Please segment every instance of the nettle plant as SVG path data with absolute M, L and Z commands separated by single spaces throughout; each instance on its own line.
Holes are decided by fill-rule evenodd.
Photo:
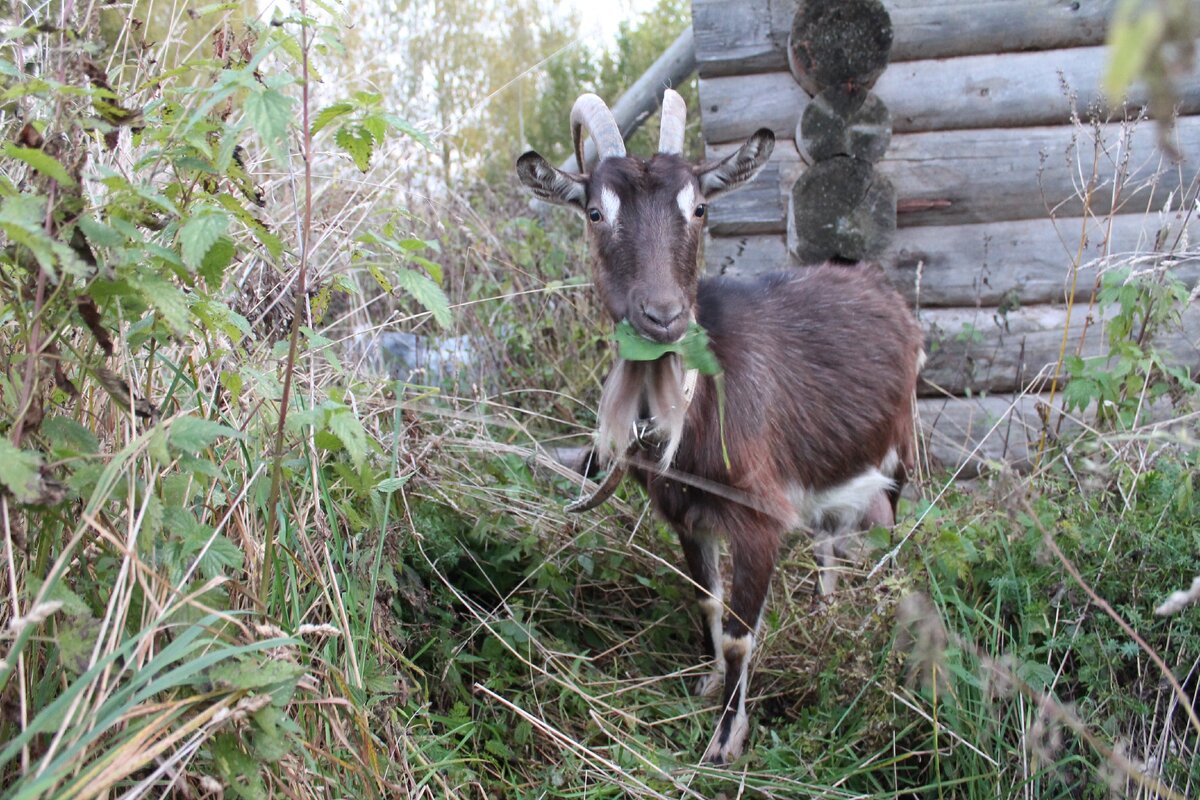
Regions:
M 0 619 L 0 796 L 97 796 L 132 781 L 187 781 L 179 770 L 162 771 L 160 756 L 188 739 L 187 755 L 238 797 L 264 796 L 264 772 L 301 747 L 293 694 L 312 671 L 346 653 L 339 645 L 318 651 L 292 635 L 307 619 L 285 596 L 274 538 L 288 534 L 284 478 L 302 483 L 318 476 L 326 499 L 343 491 L 369 497 L 366 509 L 385 508 L 390 485 L 327 340 L 309 326 L 332 288 L 350 285 L 331 276 L 304 277 L 313 238 L 312 139 L 320 135 L 343 151 L 322 173 L 369 168 L 378 148 L 395 133 L 427 143 L 418 131 L 385 109 L 381 96 L 361 92 L 309 114 L 313 56 L 335 52 L 337 28 L 301 14 L 241 22 L 227 4 L 189 12 L 190 26 L 207 26 L 188 57 L 174 28 L 148 44 L 131 12 L 118 33 L 105 33 L 94 6 L 84 4 L 77 19 L 43 19 L 35 8 L 0 41 L 0 483 L 5 602 Z M 397 233 L 362 243 L 372 254 L 372 275 L 399 288 L 446 325 L 450 314 L 437 265 L 419 256 L 426 243 Z M 249 321 L 240 283 L 261 273 L 290 286 L 291 340 L 273 348 Z M 292 375 L 305 357 L 335 379 L 288 395 Z M 273 623 L 255 626 L 244 618 L 261 610 Z
M 1067 410 L 1081 410 L 1095 403 L 1098 422 L 1129 427 L 1149 403 L 1167 396 L 1177 399 L 1183 395 L 1193 395 L 1200 386 L 1191 379 L 1188 369 L 1180 365 L 1156 341 L 1156 337 L 1178 325 L 1190 298 L 1190 291 L 1187 285 L 1168 271 L 1135 272 L 1128 265 L 1106 270 L 1100 278 L 1096 302 L 1104 318 L 1107 354 L 1093 357 L 1067 356 L 1063 362 L 1070 379 L 1062 393 Z

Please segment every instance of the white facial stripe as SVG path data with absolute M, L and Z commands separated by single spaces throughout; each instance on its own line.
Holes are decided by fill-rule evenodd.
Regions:
M 695 187 L 689 183 L 678 194 L 676 200 L 678 206 L 686 222 L 691 218 L 695 210 Z
M 611 226 L 615 227 L 618 223 L 618 218 L 620 207 L 620 201 L 617 195 L 609 187 L 604 187 L 601 192 L 600 201 L 602 211 L 606 222 Z

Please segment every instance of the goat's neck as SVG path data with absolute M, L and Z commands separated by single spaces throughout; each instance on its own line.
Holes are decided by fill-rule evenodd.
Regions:
M 670 465 L 681 441 L 687 414 L 698 380 L 697 369 L 685 369 L 678 354 L 669 354 L 654 361 L 632 361 L 618 359 L 605 382 L 600 402 L 597 448 L 602 461 L 611 462 L 613 458 L 625 453 L 640 427 L 649 423 L 650 438 L 660 445 L 659 463 L 662 468 Z

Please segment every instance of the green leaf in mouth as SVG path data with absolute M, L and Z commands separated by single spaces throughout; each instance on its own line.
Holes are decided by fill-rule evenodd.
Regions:
M 668 343 L 658 343 L 646 338 L 637 332 L 628 320 L 623 320 L 616 326 L 615 335 L 620 358 L 632 361 L 653 361 L 670 352 L 679 353 L 686 368 L 697 370 L 704 375 L 719 375 L 722 371 L 720 364 L 711 349 L 705 329 L 696 322 L 692 322 L 684 336 L 679 341 Z

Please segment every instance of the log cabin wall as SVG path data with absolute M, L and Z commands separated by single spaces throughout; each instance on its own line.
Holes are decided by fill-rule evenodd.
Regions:
M 896 187 L 897 211 L 895 235 L 878 260 L 915 309 L 929 337 L 919 405 L 930 461 L 974 472 L 988 459 L 1024 463 L 1041 431 L 1047 384 L 1067 332 L 1068 353 L 1081 344 L 1083 356 L 1103 352 L 1103 332 L 1088 304 L 1104 266 L 1138 252 L 1152 265 L 1161 230 L 1200 243 L 1200 221 L 1188 211 L 1196 201 L 1200 145 L 1200 72 L 1176 80 L 1180 114 L 1173 137 L 1184 163 L 1175 165 L 1161 155 L 1153 122 L 1122 122 L 1137 115 L 1137 93 L 1124 108 L 1107 108 L 1099 87 L 1108 57 L 1103 43 L 1115 0 L 884 0 L 894 28 L 891 62 L 872 89 L 890 109 L 894 134 L 877 170 Z M 750 187 L 711 204 L 705 259 L 709 274 L 753 272 L 803 266 L 789 250 L 789 198 L 797 178 L 808 168 L 796 143 L 798 121 L 812 99 L 788 70 L 787 42 L 799 0 L 693 0 L 693 19 L 703 130 L 708 158 L 728 153 L 760 126 L 772 128 L 778 140 L 771 162 Z M 1158 343 L 1194 369 L 1200 365 L 1200 314 L 1189 308 L 1181 325 L 1160 335 Z M 1200 278 L 1200 259 L 1194 246 L 1168 267 L 1191 286 Z M 1073 291 L 1076 304 L 1068 319 L 1067 296 Z

